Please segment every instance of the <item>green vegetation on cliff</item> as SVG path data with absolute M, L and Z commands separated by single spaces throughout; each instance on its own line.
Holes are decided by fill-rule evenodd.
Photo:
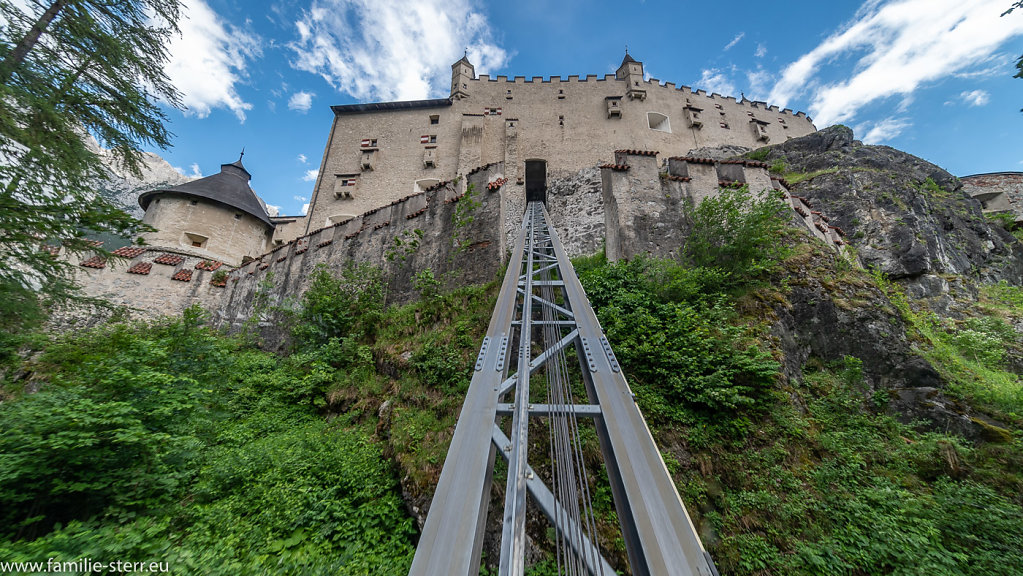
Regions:
M 346 351 L 332 341 L 314 353 L 277 358 L 202 327 L 197 312 L 182 319 L 149 325 L 118 325 L 77 337 L 55 340 L 32 366 L 31 380 L 44 383 L 37 392 L 9 397 L 0 407 L 0 556 L 4 561 L 75 560 L 81 558 L 168 562 L 173 573 L 230 574 L 275 572 L 286 573 L 401 574 L 411 557 L 412 522 L 403 510 L 392 467 L 381 456 L 381 448 L 361 433 L 328 422 L 312 407 L 322 403 L 326 383 L 335 373 L 330 364 L 343 360 Z
M 902 292 L 881 276 L 872 277 L 784 228 L 767 201 L 755 206 L 744 191 L 734 191 L 692 213 L 693 239 L 676 259 L 608 263 L 600 254 L 574 262 L 686 504 L 722 574 L 754 575 L 783 574 L 1014 574 L 1023 561 L 1023 441 L 1019 429 L 1023 403 L 1013 365 L 1020 339 L 1008 322 L 1023 316 L 1021 290 L 1004 284 L 985 287 L 972 316 L 952 325 L 915 310 Z M 336 277 L 320 270 L 296 313 L 277 315 L 292 325 L 293 350 L 279 357 L 258 350 L 242 337 L 226 337 L 204 327 L 200 312 L 156 324 L 115 325 L 83 335 L 33 343 L 42 353 L 1 358 L 0 460 L 0 561 L 128 558 L 169 562 L 175 574 L 282 573 L 405 574 L 412 558 L 416 514 L 428 506 L 495 299 L 497 283 L 440 294 L 431 274 L 419 276 L 420 301 L 386 309 L 378 270 L 353 266 Z M 819 285 L 838 310 L 869 311 L 882 319 L 883 333 L 904 330 L 916 351 L 934 365 L 963 406 L 1004 420 L 983 423 L 991 437 L 974 442 L 921 422 L 900 423 L 893 391 L 869 382 L 871 357 L 809 355 L 794 361 L 777 328 L 779 314 L 796 307 L 796 286 Z M 602 545 L 613 563 L 625 559 L 605 478 L 597 467 L 595 436 L 584 439 Z M 541 551 L 551 549 L 550 534 L 539 530 L 531 536 Z M 533 576 L 553 574 L 550 561 L 534 566 Z

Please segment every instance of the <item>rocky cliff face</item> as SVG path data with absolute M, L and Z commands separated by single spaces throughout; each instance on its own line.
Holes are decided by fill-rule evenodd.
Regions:
M 833 224 L 842 227 L 864 266 L 879 269 L 890 277 L 901 281 L 913 297 L 940 298 L 955 290 L 946 275 L 955 275 L 987 282 L 1007 281 L 1013 284 L 1023 282 L 1023 246 L 1001 227 L 990 223 L 981 212 L 981 205 L 966 194 L 957 178 L 935 165 L 890 147 L 865 145 L 854 139 L 852 131 L 844 126 L 837 126 L 769 148 L 765 161 L 784 173 L 793 184 L 792 192 L 810 199 L 814 208 L 825 211 Z
M 791 193 L 809 199 L 813 208 L 828 214 L 831 223 L 842 228 L 864 267 L 880 270 L 904 289 L 909 307 L 931 311 L 948 319 L 935 325 L 934 331 L 955 334 L 957 320 L 984 313 L 977 306 L 980 285 L 1004 281 L 1017 286 L 1023 283 L 1023 244 L 982 214 L 980 204 L 962 191 L 959 180 L 941 168 L 909 154 L 888 147 L 863 145 L 847 127 L 837 126 L 769 148 L 757 155 L 792 182 Z M 784 304 L 774 305 L 772 333 L 784 354 L 784 376 L 799 379 L 809 358 L 838 363 L 848 356 L 861 359 L 868 394 L 879 394 L 904 421 L 927 421 L 935 430 L 952 431 L 974 439 L 985 437 L 987 416 L 971 407 L 946 397 L 947 369 L 929 362 L 921 352 L 931 346 L 906 323 L 905 317 L 867 275 L 840 262 L 836 256 L 811 244 L 804 257 L 789 263 Z M 1006 369 L 1019 373 L 1010 357 Z M 1016 332 L 1022 331 L 1016 318 Z
M 142 172 L 140 176 L 129 173 L 117 166 L 110 151 L 101 148 L 94 143 L 93 148 L 102 158 L 109 171 L 109 178 L 97 183 L 98 192 L 116 206 L 135 217 L 141 219 L 144 213 L 138 203 L 140 193 L 157 188 L 174 186 L 193 180 L 194 178 L 183 175 L 159 155 L 147 152 L 143 154 Z

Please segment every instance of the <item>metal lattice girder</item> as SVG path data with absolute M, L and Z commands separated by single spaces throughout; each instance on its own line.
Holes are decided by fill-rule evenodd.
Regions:
M 591 402 L 600 406 L 602 415 L 597 421 L 598 433 L 633 574 L 637 576 L 688 575 L 715 576 L 716 572 L 700 540 L 655 444 L 632 393 L 556 233 L 552 231 L 554 249 L 561 264 L 567 300 L 572 303 L 581 340 L 599 345 L 599 349 L 588 352 L 581 345 L 578 350 Z
M 526 493 L 566 538 L 566 542 L 590 574 L 612 574 L 609 566 L 576 522 L 564 514 L 561 504 L 527 463 L 529 417 L 563 414 L 594 419 L 633 575 L 714 576 L 716 572 L 700 541 L 668 473 L 607 340 L 541 203 L 531 202 L 529 206 L 468 391 L 410 574 L 418 576 L 478 574 L 483 531 L 496 446 L 509 464 L 501 548 L 500 575 L 521 576 L 524 566 Z M 529 404 L 529 379 L 535 373 L 574 344 L 590 405 L 565 405 Z M 544 350 L 532 357 L 534 329 L 556 331 Z M 518 339 L 516 373 L 506 378 L 507 364 L 516 332 Z M 498 416 L 512 416 L 512 431 L 507 437 L 495 423 Z M 515 389 L 514 402 L 498 404 L 501 397 Z M 533 292 L 539 288 L 547 297 Z
M 557 526 L 562 532 L 570 534 L 578 534 L 579 530 L 572 519 L 557 514 L 557 503 L 554 495 L 527 465 L 527 489 L 534 501 L 551 523 Z M 587 567 L 591 574 L 604 574 L 610 576 L 617 574 L 614 570 L 589 539 L 583 536 L 570 540 L 571 547 L 582 559 L 588 563 Z M 507 455 L 506 447 L 510 448 L 510 441 L 501 429 L 495 424 L 493 431 L 493 442 L 502 455 Z M 594 559 L 596 563 L 590 564 Z

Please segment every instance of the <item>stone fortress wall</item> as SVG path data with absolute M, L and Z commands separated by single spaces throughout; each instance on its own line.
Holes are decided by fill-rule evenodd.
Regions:
M 980 201 L 985 213 L 1011 213 L 1014 217 L 1017 225 L 1023 224 L 1023 172 L 997 172 L 964 176 L 960 178 L 964 190 L 974 198 Z
M 646 253 L 665 255 L 681 243 L 684 202 L 698 202 L 725 186 L 749 185 L 752 190 L 780 194 L 793 208 L 795 218 L 820 239 L 841 250 L 841 232 L 827 225 L 827 217 L 787 192 L 784 183 L 772 178 L 763 163 L 688 157 L 688 151 L 701 147 L 729 145 L 754 148 L 816 131 L 807 115 L 644 78 L 642 64 L 627 55 L 616 75 L 541 79 L 477 77 L 465 57 L 453 66 L 451 97 L 446 99 L 337 106 L 308 217 L 269 217 L 248 184 L 251 176 L 240 161 L 222 165 L 219 174 L 171 188 L 148 192 L 141 198 L 147 221 L 160 230 L 147 236 L 152 248 L 123 248 L 127 262 L 106 262 L 97 257 L 80 262 L 87 293 L 127 306 L 143 316 L 175 314 L 194 303 L 213 311 L 217 324 L 236 327 L 257 312 L 256 300 L 288 306 L 302 295 L 319 265 L 337 273 L 350 262 L 367 262 L 380 266 L 388 277 L 390 301 L 402 301 L 414 297 L 413 276 L 428 269 L 452 285 L 490 281 L 500 269 L 521 223 L 527 199 L 544 199 L 570 254 L 593 253 L 605 240 L 611 260 Z M 659 164 L 657 149 L 669 151 Z
M 399 199 L 386 206 L 304 235 L 276 248 L 237 268 L 164 248 L 128 247 L 117 252 L 127 260 L 108 263 L 96 257 L 80 261 L 87 292 L 131 309 L 141 316 L 175 315 L 194 303 L 212 312 L 216 325 L 237 329 L 259 312 L 258 298 L 268 306 L 292 306 L 306 290 L 319 266 L 336 274 L 352 262 L 366 262 L 381 267 L 388 281 L 388 301 L 401 303 L 415 296 L 414 275 L 427 269 L 450 286 L 484 282 L 494 279 L 507 257 L 507 230 L 521 226 L 523 201 L 505 175 L 502 162 L 477 167 L 463 180 L 439 183 L 428 190 Z M 576 212 L 576 218 L 564 220 L 556 216 L 572 203 L 551 200 L 554 223 L 572 256 L 588 252 L 604 238 L 609 259 L 632 258 L 640 254 L 667 255 L 678 248 L 684 236 L 684 205 L 715 195 L 720 188 L 745 185 L 760 193 L 778 194 L 793 210 L 793 218 L 830 247 L 844 253 L 844 232 L 828 223 L 827 215 L 811 207 L 808 200 L 789 194 L 786 183 L 770 174 L 765 163 L 746 160 L 723 161 L 706 158 L 672 157 L 658 163 L 658 152 L 635 150 L 616 150 L 613 162 L 600 166 L 600 208 Z M 405 241 L 420 239 L 416 248 L 403 248 Z
M 617 149 L 632 148 L 670 151 L 681 155 L 695 148 L 729 144 L 754 148 L 816 131 L 807 115 L 759 102 L 713 94 L 644 77 L 642 64 L 627 55 L 616 75 L 542 78 L 476 76 L 472 66 L 465 57 L 453 66 L 451 97 L 443 99 L 334 106 L 335 116 L 320 167 L 309 212 L 308 231 L 337 222 L 467 172 L 476 166 L 503 161 L 511 187 L 524 195 L 526 160 L 543 160 L 548 177 L 564 177 L 608 161 Z
M 221 204 L 202 202 L 189 197 L 166 194 L 152 201 L 142 221 L 158 230 L 145 235 L 147 243 L 154 246 L 173 247 L 178 251 L 195 257 L 221 261 L 233 266 L 240 265 L 244 257 L 257 257 L 269 248 L 270 235 L 265 224 L 251 215 Z
M 658 161 L 657 152 L 638 150 L 620 150 L 615 152 L 615 161 L 601 166 L 602 193 L 606 252 L 608 260 L 630 259 L 640 255 L 668 256 L 680 247 L 686 233 L 684 211 L 687 204 L 696 204 L 718 193 L 719 189 L 746 186 L 756 194 L 776 194 L 792 211 L 792 219 L 817 239 L 846 257 L 854 257 L 846 248 L 845 231 L 829 223 L 829 218 L 822 210 L 812 207 L 810 200 L 789 193 L 789 185 L 782 179 L 770 174 L 766 163 L 749 160 L 716 160 L 708 158 L 684 156 L 667 158 L 666 169 Z
M 427 268 L 450 286 L 491 281 L 505 260 L 501 245 L 502 166 L 497 164 L 476 168 L 466 179 L 475 192 L 466 196 L 467 183 L 447 182 L 340 223 L 313 231 L 269 251 L 240 267 L 207 259 L 174 248 L 158 247 L 125 247 L 114 252 L 119 258 L 107 260 L 95 255 L 81 259 L 60 253 L 59 247 L 49 246 L 51 253 L 65 257 L 81 267 L 79 278 L 87 295 L 103 298 L 127 309 L 135 316 L 152 318 L 164 315 L 179 315 L 186 307 L 197 304 L 213 313 L 215 325 L 237 328 L 257 312 L 257 294 L 262 294 L 269 306 L 290 305 L 306 290 L 318 265 L 337 273 L 350 263 L 367 262 L 380 267 L 388 279 L 388 301 L 401 302 L 414 296 L 413 277 Z M 402 249 L 395 240 L 406 243 L 419 237 L 418 248 Z M 461 204 L 463 213 L 456 223 L 455 214 Z

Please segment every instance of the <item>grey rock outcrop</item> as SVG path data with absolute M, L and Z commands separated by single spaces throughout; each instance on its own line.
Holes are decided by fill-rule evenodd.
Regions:
M 900 280 L 919 297 L 937 297 L 949 291 L 937 275 L 954 274 L 989 282 L 1004 280 L 1017 285 L 1023 282 L 1023 246 L 1001 227 L 990 223 L 981 212 L 981 204 L 964 193 L 957 178 L 939 167 L 914 156 L 886 146 L 865 145 L 854 139 L 852 131 L 845 126 L 834 126 L 813 134 L 771 147 L 766 159 L 769 164 L 784 162 L 786 172 L 799 174 L 803 178 L 792 187 L 793 193 L 809 198 L 815 209 L 825 210 L 833 224 L 842 228 L 865 266 L 879 269 L 891 277 Z
M 181 173 L 160 156 L 149 152 L 142 153 L 141 175 L 135 175 L 118 166 L 111 151 L 102 148 L 92 140 L 89 146 L 100 156 L 108 171 L 108 177 L 104 180 L 96 183 L 98 192 L 114 205 L 135 217 L 141 219 L 144 214 L 138 202 L 138 198 L 141 193 L 152 189 L 170 187 L 184 183 L 194 179 Z

